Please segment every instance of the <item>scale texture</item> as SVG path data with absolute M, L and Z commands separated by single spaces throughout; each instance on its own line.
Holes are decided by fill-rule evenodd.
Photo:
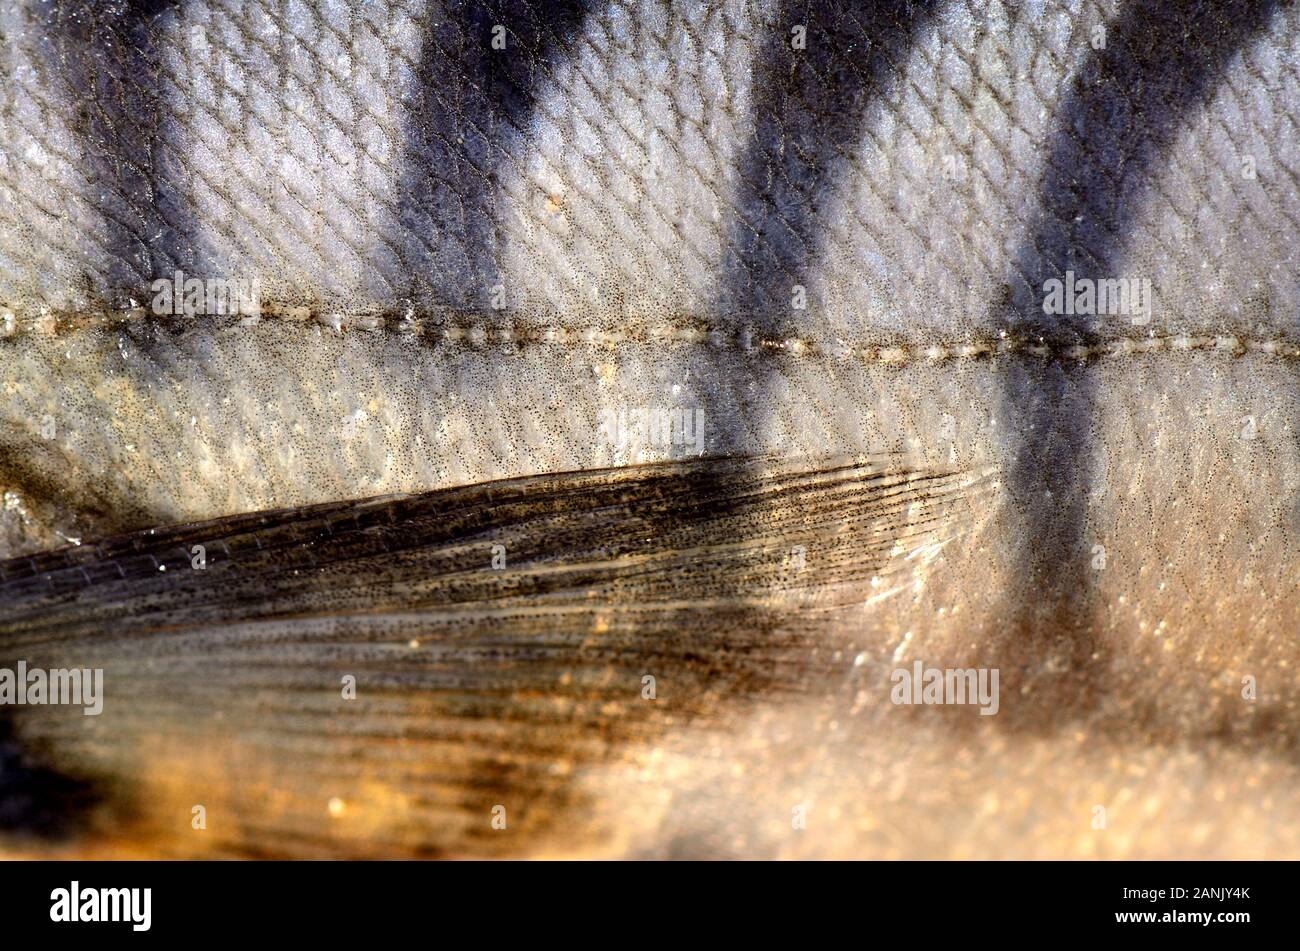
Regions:
M 1050 2 L 301 2 L 297 0 L 23 0 L 0 9 L 0 597 L 0 662 L 105 668 L 106 710 L 0 707 L 0 850 L 15 855 L 854 857 L 1298 857 L 1300 402 L 1300 12 L 1286 0 Z M 893 705 L 890 672 L 914 663 L 1001 670 L 1000 712 Z M 257 283 L 259 313 L 159 315 L 152 283 L 175 275 Z M 1075 278 L 1150 282 L 1146 313 L 1046 313 L 1046 282 Z M 702 419 L 697 441 L 610 425 L 649 407 Z

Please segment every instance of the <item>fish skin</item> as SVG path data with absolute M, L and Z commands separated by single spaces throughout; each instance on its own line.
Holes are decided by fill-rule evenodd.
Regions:
M 1295 630 L 1296 416 L 1297 31 L 1295 5 L 1280 2 L 1241 36 L 1216 24 L 1193 98 L 1137 97 L 1128 146 L 1070 118 L 1121 114 L 1071 93 L 1097 69 L 1096 27 L 1122 52 L 1210 6 L 1151 2 L 994 4 L 886 5 L 912 26 L 870 77 L 836 75 L 863 59 L 852 4 L 646 4 L 594 4 L 506 70 L 500 96 L 471 81 L 448 92 L 428 77 L 473 77 L 482 52 L 458 5 L 191 3 L 148 10 L 150 43 L 125 75 L 112 42 L 65 56 L 83 29 L 61 4 L 23 4 L 0 12 L 6 82 L 0 112 L 0 293 L 4 395 L 0 432 L 3 550 L 21 556 L 82 539 L 278 508 L 669 459 L 679 450 L 611 444 L 598 422 L 607 411 L 655 404 L 705 408 L 710 455 L 808 460 L 899 451 L 919 465 L 994 473 L 978 525 L 920 565 L 895 596 L 817 630 L 867 656 L 859 684 L 841 658 L 789 695 L 723 713 L 725 731 L 671 730 L 619 780 L 587 774 L 568 784 L 587 831 L 486 843 L 509 854 L 622 855 L 1295 857 Z M 297 811 L 243 803 L 219 782 L 223 763 L 272 791 L 277 767 L 216 726 L 205 759 L 173 734 L 114 773 L 136 791 L 204 771 L 242 824 L 225 849 L 271 834 L 270 854 L 386 854 L 418 840 L 403 823 L 429 819 L 386 786 L 350 793 L 364 821 L 343 839 L 303 845 Z M 270 304 L 261 322 L 159 320 L 139 310 L 148 287 L 119 284 L 156 212 L 172 223 L 170 245 L 203 276 L 258 276 Z M 1149 274 L 1159 294 L 1152 325 L 1113 318 L 1044 327 L 1031 248 L 1057 238 L 1047 266 L 1100 247 L 1119 272 Z M 893 658 L 1001 667 L 1006 703 L 991 724 L 880 708 Z M 123 74 L 131 101 L 156 102 L 147 179 L 165 207 L 134 201 L 141 176 L 100 153 L 144 163 L 136 144 L 85 118 L 78 77 Z M 202 852 L 192 835 L 173 840 L 147 823 L 188 811 L 193 786 L 142 798 L 106 785 L 146 822 L 128 842 L 105 824 L 46 849 Z M 23 712 L 8 727 L 29 770 L 76 783 L 80 749 Z M 1119 170 L 1122 235 L 1098 239 L 1076 179 Z M 792 10 L 804 16 L 826 83 L 778 85 Z M 812 310 L 776 310 L 791 289 L 763 265 L 771 231 L 785 234 Z M 814 801 L 808 835 L 789 828 L 792 805 Z M 483 307 L 486 274 L 502 283 L 506 308 Z M 488 777 L 513 767 L 503 751 L 482 763 Z M 1110 810 L 1104 835 L 1090 824 L 1097 804 Z M 1260 683 L 1256 701 L 1240 696 L 1246 675 Z M 787 605 L 788 623 L 815 623 Z

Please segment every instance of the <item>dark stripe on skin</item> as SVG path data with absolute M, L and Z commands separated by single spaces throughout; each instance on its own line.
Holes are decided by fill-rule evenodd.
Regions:
M 753 82 L 753 135 L 738 158 L 738 213 L 730 224 L 731 239 L 725 260 L 721 304 L 723 311 L 757 321 L 763 331 L 779 332 L 792 315 L 792 285 L 805 284 L 820 249 L 823 204 L 830 204 L 832 185 L 860 150 L 866 113 L 872 101 L 885 97 L 909 50 L 937 7 L 937 3 L 894 0 L 863 5 L 832 0 L 785 0 L 771 38 L 756 59 Z M 793 49 L 795 27 L 805 28 L 805 49 Z M 815 318 L 820 301 L 808 300 L 808 310 Z
M 805 295 L 821 244 L 817 236 L 824 225 L 823 206 L 834 200 L 830 192 L 860 149 L 868 105 L 887 95 L 899 65 L 929 19 L 935 4 L 890 1 L 866 5 L 786 0 L 770 24 L 768 41 L 755 52 L 752 86 L 752 134 L 737 156 L 737 193 L 731 220 L 723 224 L 726 240 L 716 308 L 733 334 L 782 339 L 796 332 L 799 322 L 822 320 L 821 302 L 808 297 L 805 310 L 792 309 L 795 286 L 802 285 Z M 713 452 L 752 452 L 755 445 L 780 453 L 768 434 L 785 399 L 782 354 L 752 343 L 740 351 L 720 353 L 710 342 L 687 354 L 685 370 L 703 410 L 706 444 Z M 736 630 L 764 630 L 780 623 L 780 607 L 750 605 L 734 622 Z M 807 549 L 809 559 L 834 557 L 826 548 L 816 544 Z M 795 48 L 795 27 L 800 27 L 801 48 Z
M 108 259 L 103 277 L 109 286 L 89 289 L 115 306 L 124 306 L 129 295 L 142 293 L 153 279 L 179 269 L 194 272 L 193 236 L 196 228 L 189 217 L 183 172 L 167 168 L 160 145 L 162 113 L 161 65 L 154 35 L 156 21 L 176 4 L 164 0 L 105 0 L 57 4 L 54 8 L 57 50 L 69 89 L 77 98 L 76 129 L 88 162 L 87 176 L 97 184 L 108 237 Z
M 887 96 L 909 50 L 933 16 L 937 3 L 896 0 L 863 5 L 832 0 L 786 0 L 779 12 L 768 43 L 757 53 L 753 81 L 753 133 L 738 157 L 736 212 L 726 227 L 728 234 L 717 307 L 738 334 L 752 329 L 759 337 L 785 338 L 799 329 L 798 325 L 822 320 L 821 302 L 808 295 L 805 310 L 793 309 L 796 284 L 809 295 L 808 280 L 821 247 L 824 207 L 833 201 L 833 187 L 861 148 L 866 114 L 871 102 Z M 691 371 L 706 396 L 705 413 L 711 427 L 709 446 L 721 452 L 751 444 L 750 429 L 763 434 L 776 410 L 780 355 L 756 351 L 749 357 L 721 359 L 707 346 L 691 359 Z M 795 27 L 803 27 L 804 49 L 794 49 Z
M 528 131 L 538 87 L 552 71 L 554 62 L 565 57 L 592 3 L 570 0 L 554 3 L 502 0 L 479 2 L 452 1 L 444 4 L 423 38 L 422 58 L 414 78 L 418 85 L 417 100 L 407 131 L 406 172 L 400 191 L 401 216 L 394 239 L 407 260 L 384 262 L 396 287 L 407 287 L 416 303 L 483 309 L 492 305 L 492 287 L 498 283 L 501 210 L 496 203 L 497 170 L 506 156 L 520 149 L 515 134 Z M 505 49 L 493 49 L 494 27 L 504 27 Z
M 1093 49 L 1065 92 L 1040 187 L 1040 208 L 1017 255 L 1017 273 L 1031 275 L 1032 285 L 1010 288 L 1002 317 L 1019 333 L 1032 332 L 1059 349 L 1105 337 L 1109 321 L 1128 321 L 1122 316 L 1086 317 L 1044 315 L 1044 283 L 1073 270 L 1077 280 L 1143 276 L 1123 273 L 1128 238 L 1180 129 L 1208 103 L 1231 58 L 1265 28 L 1277 4 L 1272 0 L 1232 4 L 1135 0 L 1106 29 L 1104 49 Z M 1006 614 L 1014 623 L 1013 656 L 998 659 L 1009 672 L 1050 664 L 1077 676 L 1101 658 L 1092 625 L 1092 546 L 1106 541 L 1089 535 L 1087 510 L 1097 444 L 1094 379 L 1085 365 L 1069 362 L 1042 364 L 1036 359 L 1009 362 L 1003 380 L 998 418 L 1012 442 L 1008 486 L 1020 513 L 1020 584 L 1008 594 Z

